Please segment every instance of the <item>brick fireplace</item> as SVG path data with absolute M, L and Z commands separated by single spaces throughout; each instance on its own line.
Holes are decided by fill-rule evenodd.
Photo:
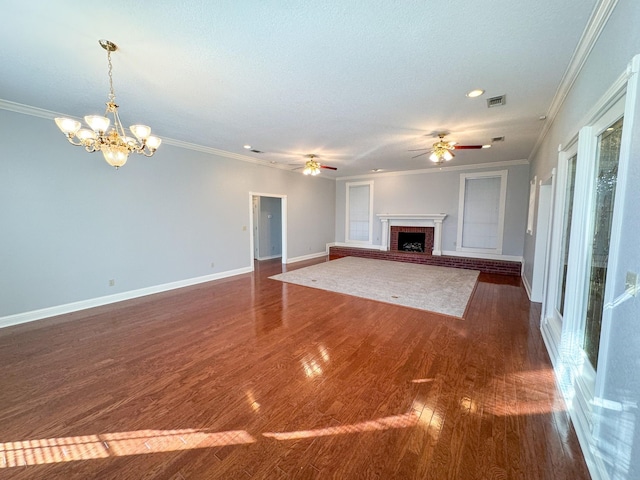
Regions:
M 384 250 L 388 250 L 399 251 L 397 235 L 400 231 L 399 228 L 408 233 L 412 233 L 425 232 L 425 253 L 437 256 L 442 255 L 442 224 L 447 214 L 376 214 L 382 224 L 382 238 L 381 244 Z

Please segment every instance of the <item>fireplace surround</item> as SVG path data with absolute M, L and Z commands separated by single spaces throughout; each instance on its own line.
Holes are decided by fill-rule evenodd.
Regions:
M 382 221 L 382 250 L 387 250 L 398 249 L 397 242 L 397 235 L 395 238 L 395 245 L 391 245 L 392 236 L 391 227 L 419 227 L 423 228 L 430 227 L 433 231 L 433 237 L 432 255 L 438 256 L 442 255 L 442 222 L 448 214 L 377 214 L 376 216 Z M 425 251 L 429 253 L 429 248 L 425 246 Z

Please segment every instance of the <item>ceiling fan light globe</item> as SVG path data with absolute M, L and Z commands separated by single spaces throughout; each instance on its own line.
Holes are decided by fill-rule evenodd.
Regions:
M 433 162 L 438 163 L 440 162 L 440 158 L 434 151 L 429 157 L 429 159 Z
M 447 150 L 446 150 L 443 155 L 443 157 L 445 161 L 449 161 L 453 158 L 453 154 Z

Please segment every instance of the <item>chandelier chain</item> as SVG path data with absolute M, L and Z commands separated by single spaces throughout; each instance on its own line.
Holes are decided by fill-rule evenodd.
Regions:
M 111 51 L 107 51 L 108 61 L 108 72 L 110 89 L 110 93 L 108 97 L 110 102 L 114 102 L 115 98 L 115 95 L 113 85 L 112 66 L 111 55 Z

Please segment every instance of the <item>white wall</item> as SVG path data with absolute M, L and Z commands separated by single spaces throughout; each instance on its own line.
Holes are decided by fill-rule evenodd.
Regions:
M 613 286 L 617 303 L 606 307 L 611 309 L 611 319 L 607 336 L 603 325 L 603 337 L 609 340 L 599 348 L 608 350 L 608 363 L 599 366 L 598 375 L 604 382 L 604 388 L 597 401 L 602 406 L 594 408 L 595 456 L 601 459 L 609 478 L 619 480 L 640 478 L 640 418 L 639 414 L 640 390 L 640 302 L 637 296 L 629 298 L 624 295 L 625 275 L 627 271 L 640 272 L 640 190 L 640 118 L 636 118 L 634 128 L 631 134 L 631 166 L 626 178 L 619 179 L 618 188 L 625 185 L 624 213 L 617 273 Z M 625 70 L 632 57 L 640 52 L 640 3 L 636 0 L 619 0 L 617 5 L 558 114 L 540 149 L 532 160 L 531 176 L 546 177 L 557 164 L 558 145 L 570 139 L 582 126 L 581 121 L 613 83 Z M 527 236 L 525 244 L 526 275 L 530 275 L 534 257 L 535 246 L 531 237 Z M 635 105 L 636 112 L 640 112 L 640 105 Z
M 82 148 L 69 145 L 51 120 L 0 110 L 0 308 L 0 318 L 21 313 L 208 275 L 252 267 L 249 231 L 250 210 L 248 200 L 250 191 L 288 195 L 288 258 L 323 252 L 327 243 L 334 240 L 335 182 L 321 177 L 310 178 L 296 173 L 163 144 L 154 157 L 132 156 L 120 171 L 108 166 L 99 153 L 88 154 Z M 115 279 L 115 286 L 109 287 L 109 279 Z
M 460 178 L 460 173 L 473 172 L 508 170 L 503 255 L 522 257 L 528 202 L 528 187 L 529 165 L 498 166 L 479 169 L 460 170 L 456 169 L 452 170 L 445 168 L 426 173 L 399 175 L 378 174 L 355 180 L 338 180 L 336 187 L 336 242 L 345 242 L 345 205 L 346 183 L 350 181 L 374 180 L 374 199 L 373 244 L 380 245 L 381 225 L 375 214 L 386 213 L 444 213 L 448 215 L 443 222 L 442 247 L 444 251 L 456 251 Z

